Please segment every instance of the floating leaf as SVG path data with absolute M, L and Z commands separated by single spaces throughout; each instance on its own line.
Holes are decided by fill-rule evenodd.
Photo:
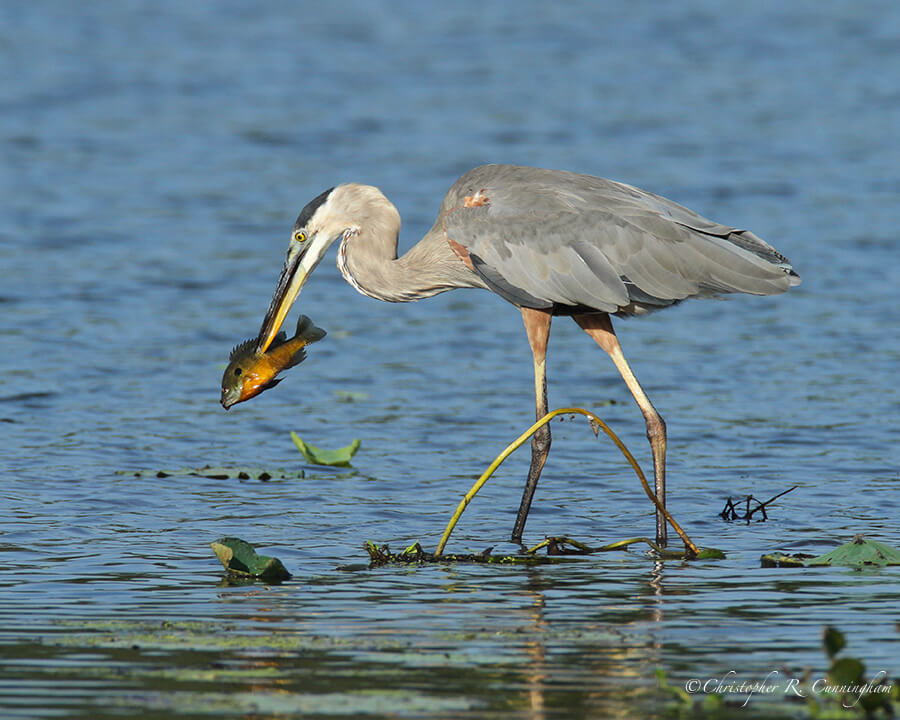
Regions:
M 291 438 L 308 463 L 317 465 L 349 467 L 351 458 L 355 455 L 361 444 L 360 439 L 354 439 L 350 445 L 336 450 L 323 450 L 303 441 L 296 433 L 292 431 Z
M 831 565 L 858 567 L 869 565 L 879 566 L 892 565 L 900 565 L 900 551 L 882 543 L 866 539 L 861 535 L 857 535 L 849 542 L 835 549 L 828 553 L 814 558 L 806 562 L 806 566 Z
M 251 479 L 264 481 L 274 478 L 290 479 L 303 478 L 305 475 L 303 471 L 288 471 L 281 468 L 267 469 L 244 466 L 207 466 L 199 468 L 184 468 L 169 470 L 163 469 L 159 470 L 117 471 L 119 475 L 132 475 L 136 477 L 155 477 L 162 478 L 172 476 L 193 476 L 220 480 L 231 479 Z
M 249 543 L 241 539 L 233 537 L 224 537 L 209 544 L 220 561 L 228 572 L 239 576 L 257 578 L 266 582 L 280 582 L 292 577 L 278 558 L 257 554 L 253 546 Z
M 721 550 L 714 548 L 702 548 L 695 558 L 697 560 L 725 559 L 726 557 L 725 553 Z
M 858 568 L 866 566 L 873 566 L 880 567 L 888 565 L 900 565 L 900 551 L 882 543 L 866 539 L 861 535 L 856 535 L 853 540 L 827 553 L 817 557 L 803 554 L 787 555 L 780 553 L 771 553 L 761 557 L 761 567 L 800 567 L 823 566 L 844 566 Z

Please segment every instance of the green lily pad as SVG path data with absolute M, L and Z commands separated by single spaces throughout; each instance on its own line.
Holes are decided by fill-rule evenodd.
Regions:
M 250 577 L 274 583 L 288 579 L 292 576 L 286 569 L 278 558 L 257 554 L 253 546 L 249 543 L 241 539 L 233 537 L 224 537 L 209 544 L 222 564 L 229 573 L 243 577 Z
M 900 551 L 877 541 L 868 540 L 861 535 L 857 535 L 849 542 L 825 554 L 818 556 L 813 556 L 801 554 L 787 555 L 780 553 L 773 553 L 761 556 L 762 567 L 790 567 L 841 566 L 859 568 L 867 566 L 883 567 L 889 565 L 900 565 Z
M 296 433 L 292 431 L 291 438 L 308 463 L 317 465 L 349 467 L 351 458 L 355 455 L 361 444 L 360 439 L 354 439 L 350 445 L 336 450 L 323 450 L 303 441 Z
M 849 542 L 835 549 L 830 552 L 807 561 L 806 566 L 833 565 L 859 567 L 869 565 L 877 566 L 900 565 L 900 551 L 882 543 L 866 539 L 861 535 L 857 535 Z
M 724 551 L 714 548 L 701 548 L 695 560 L 712 560 L 727 559 Z
M 171 476 L 193 476 L 220 480 L 231 479 L 251 479 L 265 481 L 274 478 L 290 479 L 305 478 L 303 470 L 295 471 L 288 471 L 281 468 L 267 469 L 244 466 L 213 466 L 209 465 L 199 468 L 190 468 L 130 471 L 115 471 L 120 475 L 132 475 L 136 477 L 152 477 L 163 478 Z

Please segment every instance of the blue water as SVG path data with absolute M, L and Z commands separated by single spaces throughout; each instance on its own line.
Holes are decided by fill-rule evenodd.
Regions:
M 0 587 L 0 699 L 8 717 L 326 716 L 570 718 L 665 713 L 653 671 L 663 669 L 673 684 L 735 672 L 751 682 L 783 668 L 823 675 L 822 627 L 837 625 L 870 672 L 898 673 L 900 572 L 760 569 L 764 551 L 823 553 L 859 533 L 900 547 L 898 426 L 900 159 L 900 8 L 893 2 L 444 4 L 169 2 L 66 3 L 43 0 L 0 5 L 0 271 Z M 804 282 L 785 296 L 697 302 L 617 326 L 627 357 L 669 426 L 669 509 L 699 544 L 726 550 L 723 563 L 656 564 L 639 550 L 530 569 L 457 566 L 364 570 L 363 540 L 434 547 L 454 505 L 490 461 L 533 417 L 531 362 L 518 311 L 486 292 L 461 290 L 407 306 L 379 303 L 354 293 L 327 257 L 304 290 L 299 306 L 330 334 L 278 388 L 225 414 L 218 404 L 218 381 L 232 345 L 257 331 L 279 271 L 293 219 L 309 198 L 342 181 L 379 185 L 403 214 L 402 250 L 429 229 L 444 192 L 461 172 L 484 162 L 510 162 L 593 173 L 644 187 L 767 239 L 790 258 Z M 554 444 L 526 531 L 528 541 L 562 533 L 596 544 L 653 532 L 652 509 L 617 451 L 575 422 L 554 425 Z M 555 321 L 549 356 L 550 406 L 582 405 L 602 415 L 650 469 L 642 419 L 608 359 L 572 322 Z M 507 462 L 470 507 L 450 542 L 453 549 L 477 551 L 508 539 L 528 460 L 524 451 Z M 277 588 L 224 586 L 209 541 L 235 534 L 280 557 L 295 577 Z M 291 430 L 325 449 L 363 440 L 351 470 L 307 467 L 288 437 Z M 208 465 L 303 470 L 306 477 L 257 481 L 154 473 Z M 767 498 L 793 486 L 762 523 L 724 523 L 717 515 L 729 495 Z M 215 673 L 261 665 L 273 674 L 231 684 Z M 255 649 L 228 646 L 227 638 L 264 638 Z

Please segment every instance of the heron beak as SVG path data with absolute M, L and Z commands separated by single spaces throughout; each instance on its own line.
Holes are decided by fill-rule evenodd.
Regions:
M 319 235 L 313 235 L 304 244 L 291 240 L 283 268 L 268 309 L 264 317 L 257 341 L 257 352 L 263 353 L 267 350 L 281 327 L 290 309 L 311 272 L 315 269 L 330 245 L 330 239 Z

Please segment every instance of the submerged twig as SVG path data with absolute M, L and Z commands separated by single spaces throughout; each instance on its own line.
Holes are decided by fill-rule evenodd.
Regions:
M 766 511 L 766 507 L 779 498 L 796 489 L 796 485 L 774 496 L 765 502 L 761 502 L 752 495 L 745 496 L 745 509 L 743 514 L 739 514 L 734 501 L 729 497 L 720 515 L 724 520 L 745 520 L 749 523 L 754 513 L 761 511 L 762 517 L 762 521 L 766 521 L 768 518 Z M 750 508 L 751 502 L 757 502 L 756 507 Z
M 588 418 L 595 436 L 601 428 L 619 449 L 634 470 L 647 495 L 684 542 L 687 556 L 696 557 L 700 551 L 674 519 L 650 488 L 644 475 L 636 460 L 624 444 L 605 422 L 592 412 L 579 408 L 561 408 L 548 413 L 535 423 L 500 453 L 461 500 L 444 532 L 434 555 L 440 557 L 454 528 L 465 509 L 477 493 L 504 460 L 524 443 L 540 428 L 558 415 L 581 414 Z
M 549 537 L 540 543 L 526 550 L 526 554 L 534 554 L 546 546 L 548 555 L 583 555 L 624 550 L 634 544 L 643 543 L 647 545 L 660 557 L 664 559 L 719 559 L 724 557 L 724 553 L 719 550 L 708 548 L 701 550 L 695 554 L 686 547 L 684 552 L 675 551 L 659 546 L 655 541 L 645 537 L 637 537 L 618 541 L 597 547 L 592 547 L 568 537 Z

